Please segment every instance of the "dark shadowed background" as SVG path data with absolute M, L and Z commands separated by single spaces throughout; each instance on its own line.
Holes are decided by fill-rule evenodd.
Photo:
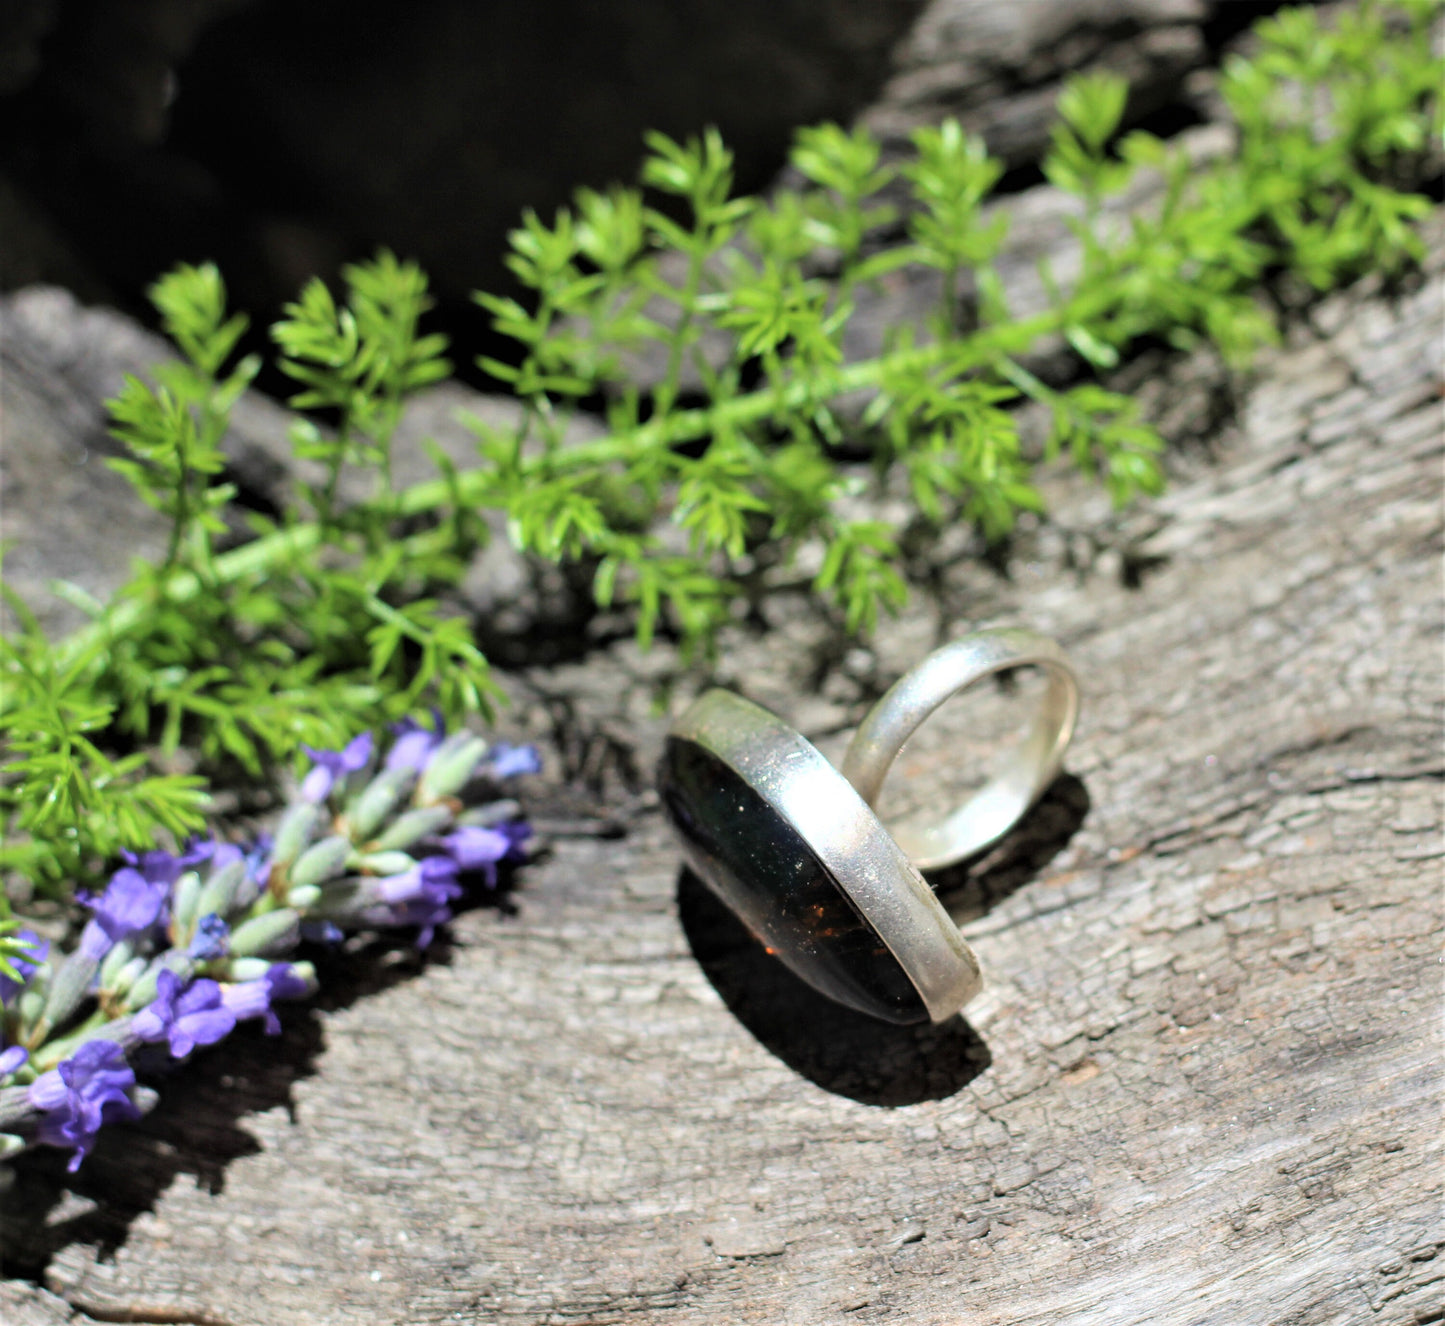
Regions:
M 891 143 L 950 112 L 984 133 L 1025 182 L 1042 146 L 1061 75 L 1100 62 L 1131 77 L 1131 116 L 1174 128 L 1199 116 L 1189 72 L 1209 65 L 1220 46 L 1273 4 L 1186 0 L 949 0 L 549 0 L 414 0 L 14 0 L 0 7 L 0 281 L 6 289 L 43 281 L 146 317 L 143 288 L 176 261 L 217 260 L 238 302 L 268 320 L 305 280 L 386 244 L 424 264 L 443 299 L 443 320 L 465 347 L 485 334 L 485 321 L 466 301 L 471 289 L 502 285 L 505 236 L 525 206 L 549 213 L 579 185 L 634 180 L 645 129 L 682 136 L 715 124 L 736 151 L 738 187 L 756 190 L 776 175 L 796 126 L 863 117 Z

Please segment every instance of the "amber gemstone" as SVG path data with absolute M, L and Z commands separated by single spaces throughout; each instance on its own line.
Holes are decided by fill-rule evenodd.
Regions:
M 908 976 L 811 847 L 776 807 L 722 757 L 690 739 L 670 736 L 659 768 L 658 783 L 664 809 L 681 839 L 688 863 L 769 950 L 803 980 L 838 1002 L 889 1022 L 903 1024 L 928 1021 L 928 1010 Z M 840 789 L 848 786 L 838 774 Z

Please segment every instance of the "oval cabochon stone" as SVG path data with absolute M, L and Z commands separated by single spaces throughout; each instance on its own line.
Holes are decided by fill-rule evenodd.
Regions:
M 798 831 L 741 775 L 716 753 L 689 739 L 670 736 L 659 766 L 658 787 L 665 811 L 681 839 L 688 864 L 731 909 L 768 950 L 808 984 L 838 1002 L 893 1024 L 927 1022 L 927 1007 L 899 963 Z

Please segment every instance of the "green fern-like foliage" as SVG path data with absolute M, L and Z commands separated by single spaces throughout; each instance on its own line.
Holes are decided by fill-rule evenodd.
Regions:
M 278 520 L 248 516 L 250 539 L 218 552 L 233 494 L 220 479 L 228 414 L 261 365 L 235 352 L 245 329 L 214 266 L 177 267 L 151 294 L 180 358 L 126 384 L 111 411 L 135 493 L 172 522 L 167 551 L 107 604 L 88 604 L 94 621 L 69 639 L 49 643 L 19 603 L 13 637 L 0 644 L 2 868 L 60 893 L 116 852 L 198 830 L 207 798 L 200 776 L 158 772 L 150 755 L 193 749 L 208 772 L 265 781 L 306 743 L 324 747 L 432 705 L 454 721 L 486 707 L 493 690 L 468 623 L 440 606 L 500 511 L 518 550 L 586 569 L 598 605 L 627 609 L 644 644 L 663 631 L 704 657 L 721 627 L 767 591 L 758 570 L 807 563 L 818 600 L 848 631 L 867 632 L 907 597 L 895 527 L 856 515 L 860 497 L 904 483 L 923 528 L 966 521 L 994 540 L 1041 502 L 1030 476 L 1039 460 L 1065 456 L 1122 502 L 1160 489 L 1162 440 L 1128 398 L 1097 380 L 1145 337 L 1187 347 L 1208 341 L 1238 364 L 1276 333 L 1258 286 L 1287 271 L 1324 290 L 1366 270 L 1395 270 L 1422 255 L 1413 225 L 1431 205 L 1412 185 L 1440 160 L 1442 63 L 1429 48 L 1439 0 L 1365 3 L 1327 30 L 1312 9 L 1285 10 L 1257 26 L 1257 55 L 1228 64 L 1221 88 L 1237 127 L 1237 151 L 1205 165 L 1147 132 L 1119 137 L 1128 88 L 1104 73 L 1065 86 L 1044 173 L 1076 199 L 1081 267 L 1067 283 L 1045 271 L 1048 307 L 1016 317 L 997 271 L 1008 216 L 988 203 L 1002 167 L 953 121 L 916 131 L 908 159 L 890 165 L 868 133 L 827 124 L 799 132 L 791 158 L 802 186 L 767 197 L 734 197 L 731 153 L 713 131 L 682 143 L 650 134 L 640 187 L 581 192 L 549 221 L 527 213 L 507 255 L 519 292 L 476 299 L 515 353 L 480 364 L 524 406 L 515 429 L 475 422 L 478 464 L 459 470 L 437 452 L 438 478 L 400 491 L 391 484 L 390 446 L 409 395 L 449 375 L 444 338 L 422 330 L 430 303 L 423 273 L 387 253 L 345 269 L 339 293 L 313 280 L 271 330 L 280 370 L 296 383 L 291 446 L 320 479 L 301 483 Z M 898 328 L 877 355 L 850 359 L 844 339 L 861 290 L 909 266 L 936 270 L 939 302 L 922 326 Z M 1025 452 L 1012 406 L 1030 399 L 1045 404 L 1053 428 L 1041 453 Z M 1070 346 L 1078 373 L 1048 385 L 1028 366 L 1040 348 Z M 1110 205 L 1143 172 L 1160 177 L 1156 201 L 1126 218 Z M 568 420 L 605 407 L 606 434 L 577 442 Z M 871 465 L 843 463 L 843 441 L 870 447 Z M 0 912 L 0 965 L 13 945 Z

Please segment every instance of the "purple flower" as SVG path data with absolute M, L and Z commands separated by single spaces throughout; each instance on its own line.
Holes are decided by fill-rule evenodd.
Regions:
M 497 862 L 506 858 L 513 849 L 512 838 L 500 828 L 491 828 L 463 825 L 436 840 L 461 872 L 482 871 L 489 887 L 495 887 L 497 876 Z
M 374 740 L 370 732 L 365 732 L 354 739 L 339 752 L 318 751 L 303 745 L 302 749 L 313 759 L 314 765 L 303 780 L 300 791 L 301 799 L 315 805 L 324 802 L 330 795 L 335 785 L 349 774 L 365 768 L 371 759 Z
M 271 1006 L 273 1001 L 305 997 L 311 991 L 311 986 L 286 963 L 273 963 L 261 979 L 225 986 L 222 991 L 223 1004 L 237 1022 L 263 1016 L 266 1033 L 274 1035 L 281 1031 L 280 1022 Z
M 403 873 L 377 879 L 377 891 L 381 899 L 389 905 L 404 905 L 416 901 L 443 902 L 459 896 L 461 890 L 454 880 L 458 870 L 457 862 L 446 856 L 432 856 L 421 861 Z
M 73 1056 L 39 1077 L 28 1087 L 28 1103 L 45 1114 L 35 1135 L 40 1142 L 75 1148 L 67 1169 L 74 1172 L 84 1160 L 102 1123 L 140 1118 L 141 1111 L 128 1095 L 136 1080 L 120 1046 L 112 1041 L 93 1040 L 83 1043 Z
M 542 766 L 539 754 L 534 745 L 512 745 L 501 741 L 492 747 L 487 763 L 492 777 L 501 780 L 524 774 L 534 774 L 540 772 Z
M 82 933 L 79 947 L 87 956 L 99 960 L 115 944 L 147 930 L 162 921 L 171 888 L 186 870 L 212 857 L 217 849 L 217 843 L 199 839 L 178 855 L 156 850 L 137 855 L 128 851 L 121 854 L 128 864 L 114 873 L 103 895 L 77 894 L 79 900 L 92 908 L 94 916 Z
M 218 914 L 210 913 L 201 918 L 197 925 L 196 931 L 188 948 L 188 955 L 195 961 L 209 961 L 222 957 L 226 953 L 230 927 Z
M 4 1080 L 13 1074 L 28 1061 L 28 1051 L 23 1047 L 16 1045 L 0 1051 L 0 1081 Z
M 178 855 L 159 850 L 153 850 L 138 855 L 128 851 L 122 851 L 122 857 L 150 883 L 163 883 L 168 887 L 174 884 L 185 871 L 200 863 L 212 858 L 218 845 L 212 840 L 199 839 L 193 842 Z
M 29 977 L 48 955 L 49 943 L 41 939 L 30 929 L 22 929 L 14 937 L 29 944 L 29 948 L 10 957 L 11 966 L 18 972 L 19 980 L 0 975 L 0 1006 L 4 1005 L 20 991 Z
M 94 915 L 81 934 L 80 948 L 88 957 L 99 959 L 115 944 L 153 927 L 162 919 L 173 880 L 148 878 L 142 869 L 133 865 L 123 867 L 114 874 L 103 894 L 99 896 L 80 894 L 78 899 L 92 908 Z
M 452 914 L 449 904 L 463 892 L 456 880 L 458 864 L 449 857 L 440 855 L 427 858 L 402 874 L 377 880 L 378 895 L 387 908 L 377 919 L 379 923 L 420 926 L 416 945 L 422 949 L 430 944 L 436 927 L 451 919 Z
M 425 768 L 434 752 L 441 744 L 445 736 L 444 722 L 439 711 L 432 710 L 433 727 L 429 729 L 408 717 L 393 726 L 396 738 L 385 760 L 385 769 L 405 768 L 419 772 Z
M 214 1043 L 234 1029 L 236 1017 L 223 1003 L 219 983 L 209 979 L 197 979 L 182 991 L 180 978 L 172 971 L 164 968 L 158 975 L 156 1000 L 136 1014 L 132 1023 L 135 1034 L 144 1042 L 168 1039 L 172 1056 L 182 1058 L 197 1046 Z

